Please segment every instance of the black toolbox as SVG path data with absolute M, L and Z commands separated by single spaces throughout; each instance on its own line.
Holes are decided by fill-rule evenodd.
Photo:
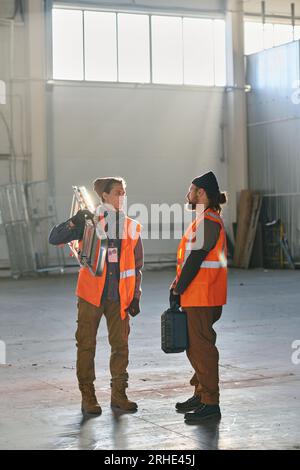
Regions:
M 187 320 L 185 311 L 181 310 L 179 306 L 175 304 L 163 313 L 161 317 L 161 349 L 166 353 L 177 353 L 185 351 L 188 347 L 188 339 Z

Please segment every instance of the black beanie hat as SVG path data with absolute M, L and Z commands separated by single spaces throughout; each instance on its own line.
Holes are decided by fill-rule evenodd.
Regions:
M 192 185 L 193 184 L 199 188 L 202 188 L 206 190 L 208 194 L 212 195 L 218 193 L 219 193 L 219 186 L 216 177 L 213 172 L 211 172 L 211 171 L 207 173 L 197 177 L 192 181 Z

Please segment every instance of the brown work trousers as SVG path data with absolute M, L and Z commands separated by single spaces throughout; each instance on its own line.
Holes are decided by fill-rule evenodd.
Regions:
M 222 311 L 222 306 L 214 307 L 183 307 L 187 314 L 189 346 L 186 352 L 189 360 L 195 372 L 190 382 L 191 385 L 195 387 L 195 394 L 198 395 L 202 403 L 210 405 L 219 404 L 219 372 L 218 368 L 219 356 L 218 350 L 216 346 L 216 333 L 213 328 L 213 324 L 221 317 Z
M 78 297 L 78 325 L 76 333 L 77 359 L 77 376 L 79 384 L 92 384 L 95 380 L 95 366 L 96 338 L 99 325 L 102 315 L 104 315 L 106 319 L 108 331 L 108 338 L 111 349 L 110 363 L 111 381 L 111 385 L 128 387 L 128 375 L 127 371 L 129 350 L 128 352 L 128 338 L 130 330 L 128 316 L 122 321 L 120 314 L 120 303 L 107 300 L 105 300 L 99 308 Z

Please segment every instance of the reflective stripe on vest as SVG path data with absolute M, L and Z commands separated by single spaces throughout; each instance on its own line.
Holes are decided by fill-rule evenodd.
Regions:
M 222 261 L 203 261 L 201 264 L 200 269 L 203 268 L 213 269 L 226 267 L 227 265 L 227 264 L 226 260 Z M 223 254 L 222 254 L 223 256 L 225 255 Z
M 221 217 L 216 214 L 215 214 L 211 212 L 206 212 L 206 214 L 216 219 L 221 222 L 222 222 L 222 221 Z
M 129 278 L 127 277 L 135 276 L 135 269 L 133 269 L 129 270 L 120 272 L 120 279 Z

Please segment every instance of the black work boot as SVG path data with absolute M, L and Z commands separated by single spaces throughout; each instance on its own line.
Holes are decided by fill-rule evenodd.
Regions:
M 197 424 L 201 422 L 206 419 L 214 417 L 221 418 L 221 414 L 219 405 L 213 405 L 201 404 L 194 412 L 185 414 L 185 422 L 188 424 Z
M 193 395 L 193 396 L 184 402 L 180 402 L 176 403 L 175 407 L 178 412 L 186 412 L 195 410 L 195 409 L 201 405 L 201 401 L 199 396 L 197 395 Z

